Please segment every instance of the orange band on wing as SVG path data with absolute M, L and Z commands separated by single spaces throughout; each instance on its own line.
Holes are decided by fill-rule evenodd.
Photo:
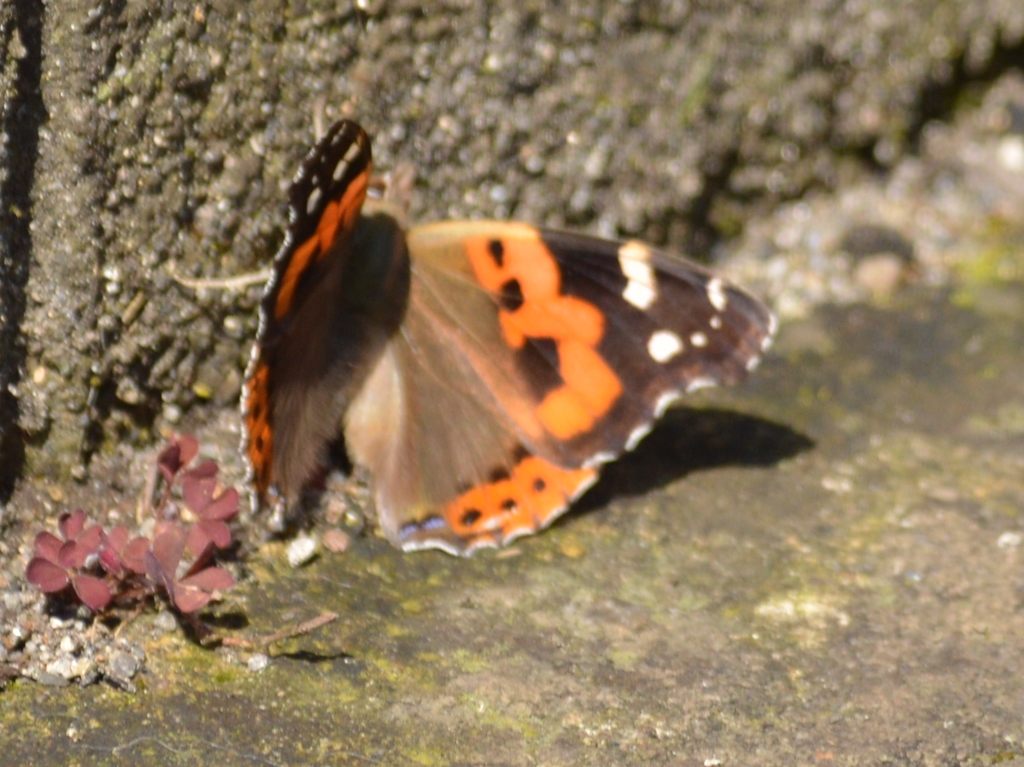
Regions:
M 252 469 L 252 480 L 257 492 L 261 495 L 267 491 L 271 482 L 273 446 L 273 434 L 270 422 L 269 401 L 269 368 L 261 361 L 247 383 L 245 417 L 248 440 L 246 447 L 247 458 Z
M 513 349 L 522 349 L 530 339 L 549 339 L 554 341 L 558 358 L 558 371 L 565 384 L 548 393 L 538 408 L 538 417 L 550 434 L 562 440 L 576 437 L 594 428 L 597 420 L 606 415 L 623 392 L 623 384 L 597 351 L 605 330 L 603 314 L 592 304 L 577 297 L 563 294 L 561 290 L 561 273 L 557 262 L 538 234 L 535 239 L 519 237 L 502 240 L 475 236 L 466 241 L 467 256 L 481 285 L 500 296 L 518 293 L 522 298 L 521 304 L 513 309 L 500 307 L 498 317 L 506 343 Z
M 313 262 L 318 261 L 329 251 L 338 236 L 339 231 L 344 234 L 351 232 L 367 194 L 371 166 L 367 165 L 366 169 L 351 182 L 340 199 L 327 203 L 321 215 L 315 232 L 295 249 L 287 268 L 281 277 L 274 309 L 274 318 L 280 320 L 292 310 L 295 292 L 302 276 Z
M 595 418 L 608 412 L 623 392 L 621 381 L 593 348 L 574 340 L 566 340 L 558 344 L 559 358 L 559 370 L 566 384 L 546 395 L 538 410 L 538 417 L 551 434 L 560 439 L 568 439 L 590 430 L 594 427 Z
M 511 537 L 538 530 L 551 522 L 576 496 L 582 489 L 589 486 L 597 476 L 594 469 L 563 469 L 536 456 L 528 456 L 516 465 L 508 478 L 470 489 L 444 508 L 444 516 L 454 532 L 466 541 L 487 536 L 500 543 Z

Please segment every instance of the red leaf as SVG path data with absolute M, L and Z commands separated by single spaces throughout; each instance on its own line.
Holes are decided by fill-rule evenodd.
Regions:
M 173 598 L 176 606 L 184 613 L 190 613 L 202 608 L 212 600 L 213 596 L 212 592 L 228 589 L 234 585 L 234 579 L 227 571 L 216 567 L 208 567 L 194 574 L 184 578 L 176 584 Z
M 76 509 L 70 513 L 62 513 L 58 519 L 58 526 L 61 533 L 66 541 L 75 540 L 81 532 L 84 526 L 86 519 L 84 511 L 80 509 Z
M 35 537 L 34 544 L 34 554 L 55 564 L 58 562 L 59 552 L 63 544 L 61 540 L 49 532 L 41 532 Z
M 125 545 L 121 552 L 121 558 L 125 567 L 133 572 L 140 574 L 147 574 L 145 555 L 150 550 L 151 544 L 150 539 L 140 536 L 135 538 Z
M 169 598 L 173 598 L 174 588 L 173 573 L 168 573 L 157 558 L 152 550 L 147 550 L 144 555 L 145 563 L 145 569 L 148 576 L 157 586 L 162 586 L 168 595 Z
M 218 548 L 223 549 L 230 545 L 232 539 L 231 530 L 225 523 L 215 520 L 205 520 L 200 523 Z
M 200 522 L 194 525 L 189 529 L 186 548 L 194 557 L 198 557 L 208 546 L 215 545 L 213 541 Z
M 193 526 L 189 532 L 188 549 L 198 559 L 208 545 L 213 544 L 216 548 L 223 549 L 230 545 L 232 538 L 230 528 L 222 522 L 216 521 L 201 520 Z
M 192 461 L 198 453 L 199 447 L 198 441 L 191 433 L 178 436 L 177 441 L 181 450 L 181 457 L 183 464 L 187 464 Z
M 66 568 L 73 568 L 77 569 L 83 567 L 88 553 L 84 548 L 78 546 L 77 542 L 73 540 L 69 540 L 62 545 L 58 555 L 57 564 Z
M 210 501 L 216 484 L 215 478 L 209 477 L 194 477 L 187 474 L 182 479 L 182 495 L 185 505 L 196 514 L 201 514 Z
M 40 557 L 33 557 L 26 567 L 26 578 L 46 593 L 53 593 L 58 592 L 65 588 L 71 580 L 65 570 L 47 559 Z
M 215 478 L 219 470 L 218 466 L 214 460 L 207 460 L 202 462 L 187 472 L 188 476 L 193 477 L 198 479 Z
M 78 575 L 72 579 L 74 589 L 81 601 L 95 611 L 101 610 L 107 606 L 111 600 L 112 596 L 110 589 L 104 580 L 90 575 Z
M 168 483 L 172 482 L 175 475 L 198 454 L 198 442 L 193 435 L 181 435 L 170 441 L 166 447 L 158 454 L 157 465 Z
M 157 465 L 164 477 L 169 483 L 174 481 L 174 476 L 190 461 L 194 459 L 199 452 L 199 441 L 192 434 L 183 434 L 168 442 L 166 447 L 157 457 Z
M 184 464 L 181 458 L 181 446 L 175 442 L 174 441 L 161 450 L 157 457 L 157 466 L 168 484 L 172 482 L 174 477 Z
M 170 577 L 174 578 L 186 546 L 186 531 L 179 525 L 170 525 L 153 540 L 152 554 Z
M 98 525 L 93 525 L 85 530 L 81 535 L 76 538 L 76 543 L 82 550 L 85 558 L 98 553 L 101 547 L 105 535 L 102 528 Z
M 123 571 L 121 559 L 117 552 L 113 548 L 106 547 L 101 550 L 99 557 L 99 561 L 104 570 L 112 575 L 119 576 Z
M 212 595 L 195 588 L 181 588 L 175 590 L 173 597 L 174 605 L 183 613 L 191 613 L 196 611 L 207 605 L 212 599 Z
M 239 492 L 234 488 L 228 488 L 219 496 L 207 505 L 202 511 L 201 515 L 204 520 L 226 520 L 232 518 L 237 512 L 239 500 Z
M 216 549 L 215 545 L 212 541 L 208 541 L 200 553 L 196 554 L 194 559 L 182 576 L 182 578 L 186 578 L 200 571 L 209 565 L 209 563 L 213 560 Z
M 129 531 L 124 525 L 113 527 L 106 535 L 109 547 L 120 553 L 124 548 L 129 538 Z
M 195 574 L 182 579 L 179 583 L 184 586 L 200 588 L 206 591 L 225 590 L 231 588 L 235 583 L 233 577 L 230 573 L 223 569 L 218 567 L 208 567 Z
M 100 548 L 98 557 L 101 567 L 108 573 L 118 576 L 122 574 L 123 569 L 119 552 L 120 547 L 114 545 L 114 542 L 108 534 L 100 529 Z M 120 537 L 119 527 L 111 531 L 116 537 Z

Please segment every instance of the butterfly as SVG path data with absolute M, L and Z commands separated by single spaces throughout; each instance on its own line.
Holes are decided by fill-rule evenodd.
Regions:
M 436 548 L 458 555 L 502 544 L 546 527 L 596 481 L 601 465 L 634 448 L 668 406 L 684 394 L 706 386 L 738 383 L 757 363 L 775 331 L 775 318 L 760 301 L 702 266 L 633 241 L 617 242 L 502 221 L 450 221 L 407 227 L 403 208 L 373 195 L 371 140 L 357 122 L 342 120 L 333 125 L 305 159 L 291 186 L 289 226 L 261 302 L 259 328 L 242 395 L 244 444 L 255 505 L 296 504 L 310 480 L 321 473 L 329 445 L 341 435 L 351 462 L 370 470 L 376 515 L 388 540 L 405 550 Z

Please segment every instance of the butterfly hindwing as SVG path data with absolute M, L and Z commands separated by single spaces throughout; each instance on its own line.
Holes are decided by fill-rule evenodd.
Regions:
M 480 546 L 499 545 L 546 525 L 594 480 L 594 470 L 566 469 L 535 456 L 535 441 L 544 438 L 540 427 L 522 428 L 533 420 L 534 400 L 522 389 L 522 379 L 500 337 L 493 298 L 463 270 L 439 267 L 413 258 L 410 295 L 406 316 L 346 416 L 345 437 L 353 461 L 369 467 L 374 479 L 374 499 L 381 526 L 391 541 L 406 549 L 437 547 L 464 554 Z

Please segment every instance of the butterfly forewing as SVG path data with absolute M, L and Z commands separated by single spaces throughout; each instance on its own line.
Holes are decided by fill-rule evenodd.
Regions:
M 355 227 L 365 195 L 371 167 L 370 141 L 357 124 L 344 120 L 334 126 L 305 160 L 290 189 L 289 224 L 284 241 L 274 260 L 272 276 L 261 300 L 260 323 L 243 394 L 242 407 L 245 424 L 243 450 L 248 462 L 255 496 L 262 498 L 273 488 L 292 501 L 321 462 L 324 446 L 337 434 L 341 406 L 338 393 L 352 383 L 344 362 L 348 350 L 338 326 L 346 321 L 337 306 L 347 254 L 344 246 Z
M 492 297 L 460 273 L 413 262 L 411 294 L 406 318 L 346 416 L 345 435 L 353 460 L 369 467 L 374 477 L 374 498 L 384 531 L 393 542 L 405 548 L 438 547 L 459 554 L 478 547 L 497 545 L 544 525 L 569 502 L 585 478 L 579 475 L 571 488 L 572 478 L 564 476 L 558 467 L 530 462 L 530 434 L 516 423 L 530 420 L 534 437 L 542 437 L 539 424 L 530 415 L 534 402 L 519 389 L 522 383 L 491 322 L 464 321 L 466 317 L 494 316 Z M 537 471 L 550 478 L 539 493 L 535 488 Z
M 500 364 L 516 382 L 514 389 L 534 404 L 516 421 L 522 429 L 530 419 L 540 419 L 546 437 L 526 440 L 539 454 L 564 466 L 590 465 L 613 457 L 632 445 L 631 436 L 648 425 L 673 398 L 700 386 L 738 382 L 757 361 L 773 331 L 773 317 L 758 301 L 697 264 L 632 243 L 617 243 L 575 234 L 540 231 L 522 225 L 493 222 L 452 222 L 415 228 L 408 234 L 413 261 L 464 274 L 471 269 L 478 286 L 490 294 L 493 315 L 487 316 L 477 307 L 466 313 L 459 302 L 452 303 L 450 321 L 470 330 L 485 323 L 502 328 L 503 345 L 488 344 L 490 356 L 508 355 Z M 461 260 L 451 254 L 461 249 Z

